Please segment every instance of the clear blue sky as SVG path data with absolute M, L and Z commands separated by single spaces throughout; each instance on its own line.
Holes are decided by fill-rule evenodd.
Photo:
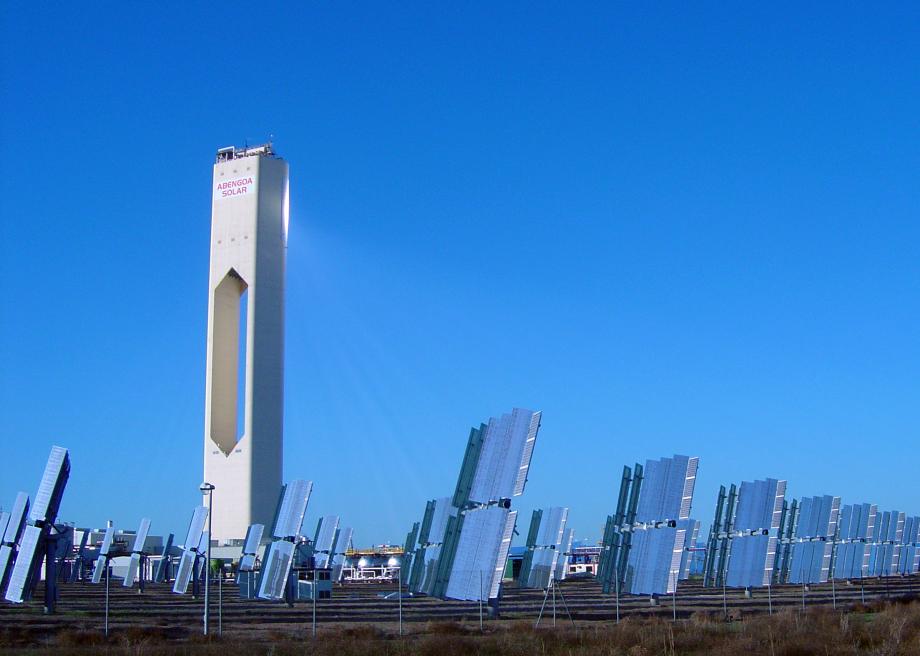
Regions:
M 788 478 L 790 495 L 833 494 L 920 514 L 917 476 L 920 423 L 920 7 L 916 4 L 742 7 L 614 4 L 319 4 L 297 11 L 222 1 L 218 6 L 16 3 L 3 11 L 0 188 L 0 502 L 7 508 L 19 488 L 33 494 L 50 445 L 70 447 L 74 466 L 62 518 L 97 527 L 111 517 L 123 529 L 150 515 L 154 533 L 184 529 L 201 481 L 211 165 L 217 147 L 273 139 L 291 167 L 291 223 L 288 259 L 285 476 L 316 481 L 308 518 L 340 512 L 360 544 L 402 539 L 428 498 L 452 493 L 470 425 L 517 405 L 545 411 L 528 488 L 517 508 L 568 504 L 579 537 L 596 539 L 615 498 L 622 465 L 678 452 L 702 457 L 693 514 L 708 523 L 719 483 L 769 476 Z

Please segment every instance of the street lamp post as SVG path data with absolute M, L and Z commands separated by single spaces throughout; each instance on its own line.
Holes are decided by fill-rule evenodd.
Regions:
M 211 556 L 212 530 L 213 504 L 213 493 L 215 486 L 207 482 L 203 482 L 199 488 L 202 493 L 208 497 L 208 540 L 206 560 L 205 575 L 204 613 L 203 618 L 203 633 L 206 637 L 209 633 L 209 587 Z

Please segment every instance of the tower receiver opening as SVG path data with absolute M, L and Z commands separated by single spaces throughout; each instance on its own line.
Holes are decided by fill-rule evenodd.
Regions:
M 245 414 L 248 306 L 248 285 L 234 269 L 230 269 L 214 290 L 214 302 L 211 391 L 211 439 L 225 455 L 231 454 L 238 441 L 245 436 L 246 419 Z

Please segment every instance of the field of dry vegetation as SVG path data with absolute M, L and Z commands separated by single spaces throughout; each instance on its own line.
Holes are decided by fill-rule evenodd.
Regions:
M 570 624 L 534 630 L 530 622 L 514 621 L 489 622 L 481 634 L 478 625 L 453 622 L 432 622 L 411 626 L 409 635 L 397 636 L 396 632 L 364 625 L 322 629 L 316 640 L 302 632 L 295 634 L 274 631 L 254 639 L 243 632 L 209 640 L 194 634 L 171 634 L 137 627 L 114 633 L 107 641 L 96 631 L 63 630 L 53 635 L 34 635 L 14 626 L 0 627 L 0 652 L 30 654 L 45 652 L 60 654 L 165 655 L 228 656 L 238 654 L 345 656 L 370 654 L 439 656 L 482 655 L 516 656 L 533 654 L 574 656 L 592 654 L 615 656 L 767 654 L 774 656 L 828 656 L 858 654 L 888 656 L 920 654 L 920 603 L 877 604 L 845 612 L 816 607 L 804 613 L 788 609 L 773 615 L 752 615 L 728 624 L 717 617 L 699 613 L 686 620 L 674 622 L 655 618 L 627 618 L 620 623 L 594 622 L 574 628 Z

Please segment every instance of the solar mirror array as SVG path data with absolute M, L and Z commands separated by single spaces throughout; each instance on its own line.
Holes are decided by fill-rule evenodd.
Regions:
M 523 494 L 542 414 L 518 408 L 471 430 L 454 496 L 428 501 L 418 534 L 418 539 L 407 560 L 412 562 L 408 583 L 411 591 L 444 598 L 489 602 L 499 597 L 502 578 L 518 514 L 511 509 L 511 498 Z
M 795 517 L 794 538 L 787 546 L 789 553 L 786 583 L 821 583 L 829 581 L 834 542 L 836 538 L 840 507 L 840 497 L 825 495 L 800 499 Z
M 789 500 L 785 498 L 786 482 L 773 479 L 720 488 L 715 516 L 707 545 L 703 581 L 705 586 L 752 588 L 786 583 L 801 584 L 823 583 L 832 579 L 850 580 L 868 577 L 916 574 L 920 568 L 920 519 L 895 511 L 879 511 L 876 505 L 863 503 L 841 505 L 840 497 L 828 495 Z
M 74 540 L 76 535 L 76 529 L 72 526 L 65 524 L 55 524 L 54 530 L 56 534 L 45 550 L 46 566 L 47 568 L 47 559 L 52 559 L 53 565 L 59 582 L 69 581 L 70 565 L 68 561 L 72 556 L 75 550 Z
M 15 560 L 17 546 L 25 528 L 25 524 L 29 509 L 30 502 L 28 494 L 20 491 L 17 496 L 10 512 L 6 514 L 4 530 L 2 534 L 2 545 L 0 545 L 0 593 L 5 590 Z
M 45 587 L 45 606 L 48 611 L 53 611 L 57 595 L 56 587 L 57 575 L 56 562 L 57 540 L 66 534 L 72 539 L 72 530 L 61 531 L 54 525 L 71 469 L 68 450 L 55 446 L 51 450 L 34 502 L 29 506 L 28 497 L 20 493 L 6 523 L 0 555 L 0 591 L 5 592 L 5 600 L 15 603 L 23 603 L 31 598 L 42 572 L 43 560 L 48 577 L 48 583 Z
M 421 523 L 415 522 L 408 534 L 404 544 L 403 555 L 401 560 L 400 581 L 400 585 L 408 585 L 411 576 L 416 554 L 418 547 L 418 540 Z
M 295 546 L 295 542 L 284 540 L 274 541 L 270 546 L 260 573 L 257 596 L 262 599 L 269 600 L 283 600 L 293 565 Z
M 679 581 L 685 581 L 689 579 L 691 574 L 692 556 L 692 552 L 697 551 L 696 546 L 699 534 L 701 524 L 699 520 L 690 520 L 690 531 L 687 536 L 686 541 L 686 546 L 683 552 L 680 568 L 680 574 L 678 578 Z
M 353 534 L 353 529 L 349 527 L 341 528 L 337 531 L 334 546 L 332 550 L 333 555 L 331 564 L 332 572 L 331 580 L 337 582 L 341 580 L 346 560 L 346 555 L 352 544 Z
M 328 515 L 320 518 L 318 522 L 313 541 L 314 559 L 315 567 L 319 569 L 323 569 L 331 567 L 331 562 L 337 534 L 340 518 L 334 515 Z
M 888 576 L 898 573 L 900 568 L 900 559 L 906 518 L 905 513 L 896 511 L 882 511 L 877 517 L 877 538 L 870 547 L 869 574 L 875 576 Z
M 898 564 L 898 572 L 903 575 L 907 575 L 920 572 L 920 517 L 916 516 L 906 517 L 906 521 L 899 553 Z
M 456 517 L 457 509 L 453 506 L 451 497 L 444 497 L 427 502 L 419 534 L 419 545 L 413 554 L 412 572 L 409 582 L 410 589 L 415 592 L 433 595 L 438 574 L 442 548 L 447 530 L 449 520 Z
M 749 588 L 767 586 L 773 582 L 786 487 L 786 481 L 768 479 L 741 483 L 740 490 L 733 485 L 726 498 L 724 485 L 720 490 L 716 506 L 716 515 L 712 525 L 704 574 L 704 585 Z
M 148 554 L 145 547 L 150 528 L 151 522 L 147 517 L 141 520 L 140 525 L 136 534 L 126 574 L 123 581 L 123 587 L 132 587 L 140 574 L 140 586 L 143 590 L 144 578 L 143 568 Z
M 10 517 L 10 513 L 5 511 L 0 511 L 0 544 L 2 544 L 2 539 L 6 530 Z
M 703 585 L 749 589 L 779 584 L 801 584 L 920 573 L 920 517 L 863 503 L 842 505 L 840 497 L 828 495 L 787 499 L 785 480 L 768 478 L 720 488 L 703 564 Z M 407 534 L 399 578 L 411 591 L 441 598 L 497 603 L 518 515 L 510 501 L 524 492 L 542 413 L 518 409 L 471 430 L 453 496 L 427 501 L 424 516 Z M 604 592 L 657 596 L 676 592 L 678 582 L 687 578 L 701 523 L 690 518 L 699 458 L 678 455 L 624 468 L 615 513 L 607 518 L 597 574 Z M 110 572 L 111 559 L 125 554 L 124 544 L 115 552 L 115 527 L 107 527 L 97 547 L 88 543 L 91 533 L 83 530 L 78 549 L 74 550 L 74 529 L 54 524 L 71 467 L 67 449 L 53 448 L 33 504 L 26 493 L 19 493 L 9 511 L 0 512 L 0 593 L 16 604 L 30 599 L 45 564 L 53 579 L 46 589 L 46 604 L 53 608 L 56 564 L 73 561 L 63 579 L 73 581 L 83 577 L 84 563 L 95 561 L 91 581 L 99 584 Z M 353 538 L 352 528 L 340 526 L 339 516 L 329 515 L 320 518 L 311 544 L 301 532 L 312 489 L 310 481 L 296 480 L 283 487 L 261 568 L 257 556 L 265 538 L 265 525 L 253 524 L 246 533 L 239 565 L 241 595 L 277 601 L 304 592 L 290 584 L 307 566 L 332 570 L 331 581 L 340 581 Z M 549 507 L 533 511 L 520 571 L 519 586 L 545 590 L 566 577 L 575 534 L 567 525 L 569 508 Z M 172 592 L 184 593 L 193 579 L 197 590 L 209 544 L 207 506 L 195 508 L 181 551 Z M 122 586 L 144 585 L 150 520 L 144 518 L 134 537 Z M 168 537 L 153 580 L 169 581 L 173 536 Z
M 282 487 L 281 496 L 272 532 L 274 539 L 268 547 L 261 567 L 257 589 L 257 596 L 262 599 L 271 600 L 280 600 L 285 597 L 294 564 L 297 541 L 302 539 L 302 527 L 313 485 L 311 481 L 295 480 Z
M 67 580 L 70 583 L 76 582 L 78 579 L 82 579 L 83 570 L 86 559 L 86 555 L 90 531 L 84 529 L 81 533 L 80 542 L 73 560 Z
M 257 556 L 264 532 L 265 526 L 262 524 L 253 524 L 248 527 L 243 546 L 239 567 L 239 572 L 251 572 L 255 570 Z
M 464 513 L 462 523 L 457 527 L 458 535 L 449 577 L 438 594 L 447 598 L 476 601 L 487 601 L 498 597 L 516 520 L 517 512 L 495 505 Z
M 615 514 L 608 517 L 605 528 L 598 574 L 604 592 L 657 595 L 675 593 L 681 574 L 685 551 L 695 523 L 690 514 L 699 458 L 676 455 L 674 457 L 647 461 L 644 467 L 638 464 L 632 470 L 625 466 Z
M 198 560 L 206 558 L 206 550 L 207 543 L 204 544 L 205 549 L 202 551 L 202 542 L 205 535 L 205 527 L 209 511 L 206 506 L 198 506 L 193 512 L 186 535 L 173 587 L 173 592 L 179 594 L 185 594 L 193 576 L 197 577 L 200 565 Z
M 842 507 L 838 529 L 838 533 L 833 575 L 835 579 L 858 579 L 868 576 L 870 553 L 869 546 L 874 539 L 877 514 L 877 506 L 872 504 L 864 503 L 862 504 L 847 504 Z
M 250 598 L 255 588 L 254 579 L 258 556 L 258 552 L 263 538 L 265 528 L 263 524 L 256 523 L 249 526 L 245 537 L 238 568 L 237 582 L 242 598 Z
M 545 589 L 549 586 L 551 581 L 564 579 L 566 569 L 565 565 L 574 536 L 572 530 L 566 530 L 569 509 L 564 507 L 550 507 L 533 511 L 520 573 L 519 583 L 521 587 Z
M 103 539 L 100 545 L 97 559 L 94 568 L 91 580 L 93 584 L 99 584 L 107 568 L 114 537 L 114 527 L 109 525 L 104 533 Z
M 208 545 L 210 540 L 209 531 L 203 531 L 199 540 L 198 553 L 202 558 L 206 558 L 207 556 Z
M 165 542 L 160 560 L 158 561 L 154 570 L 154 581 L 158 583 L 163 583 L 169 579 L 174 538 L 174 534 L 169 533 Z
M 568 529 L 563 540 L 562 549 L 557 559 L 555 577 L 555 581 L 562 581 L 568 577 L 569 567 L 573 553 L 575 535 L 573 529 Z

